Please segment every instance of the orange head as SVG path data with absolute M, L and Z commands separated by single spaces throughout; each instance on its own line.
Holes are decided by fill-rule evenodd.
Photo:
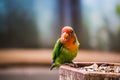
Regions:
M 61 42 L 63 43 L 67 42 L 74 36 L 74 32 L 72 28 L 68 26 L 64 26 L 66 27 L 62 28 L 61 35 Z
M 60 40 L 63 45 L 68 49 L 72 51 L 76 50 L 77 48 L 78 50 L 79 44 L 79 43 L 77 39 L 76 35 L 74 31 L 71 27 L 67 26 L 63 28 L 61 32 L 62 33 L 61 36 Z

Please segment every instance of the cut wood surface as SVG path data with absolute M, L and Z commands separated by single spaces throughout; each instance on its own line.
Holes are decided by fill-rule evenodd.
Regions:
M 81 63 L 79 62 L 75 64 L 78 66 L 76 67 L 72 67 L 68 65 L 64 65 L 60 66 L 59 71 L 59 80 L 120 80 L 120 73 L 118 72 L 119 73 L 113 72 L 105 72 L 105 69 L 104 72 L 98 71 L 92 70 L 94 71 L 86 71 L 86 69 L 82 69 L 86 67 L 86 65 L 92 66 L 90 65 L 95 63 L 90 62 L 92 63 L 87 62 L 83 63 L 85 62 Z M 106 68 L 107 67 L 109 67 L 110 70 L 110 66 L 113 67 L 119 67 L 120 65 L 120 63 L 108 63 L 110 62 L 104 63 L 105 62 L 101 63 L 99 62 L 98 64 L 96 61 L 96 65 L 102 65 L 103 67 L 103 64 L 107 64 Z M 112 66 L 114 65 L 118 64 L 117 65 L 119 66 Z
M 0 65 L 9 64 L 50 64 L 52 61 L 52 49 L 1 49 L 0 52 Z M 79 62 L 120 62 L 120 53 L 112 52 L 108 52 L 94 51 L 80 50 L 78 53 L 77 57 L 74 60 L 74 61 Z

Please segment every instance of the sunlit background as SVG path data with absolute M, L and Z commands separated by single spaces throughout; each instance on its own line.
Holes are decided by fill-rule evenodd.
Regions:
M 67 26 L 72 26 L 75 31 L 77 35 L 78 39 L 80 43 L 80 48 L 79 55 L 75 61 L 95 61 L 120 62 L 120 27 L 120 0 L 0 0 L 0 67 L 0 80 L 22 80 L 20 79 L 27 80 L 25 79 L 32 80 L 45 80 L 49 79 L 53 80 L 58 80 L 58 70 L 50 71 L 49 70 L 50 63 L 52 62 L 51 59 L 52 50 L 56 41 L 60 36 L 61 32 L 60 32 L 62 27 Z M 102 55 L 105 56 L 102 60 Z M 93 57 L 96 56 L 96 58 Z

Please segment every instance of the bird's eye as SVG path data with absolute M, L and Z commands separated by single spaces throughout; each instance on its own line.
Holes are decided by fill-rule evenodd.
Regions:
M 73 30 L 71 30 L 70 33 L 73 33 Z

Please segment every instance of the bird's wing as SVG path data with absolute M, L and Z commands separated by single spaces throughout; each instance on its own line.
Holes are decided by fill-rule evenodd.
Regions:
M 63 45 L 60 41 L 60 39 L 58 39 L 54 47 L 53 52 L 52 58 L 53 60 L 53 64 L 54 62 L 59 55 L 60 55 L 60 51 Z

